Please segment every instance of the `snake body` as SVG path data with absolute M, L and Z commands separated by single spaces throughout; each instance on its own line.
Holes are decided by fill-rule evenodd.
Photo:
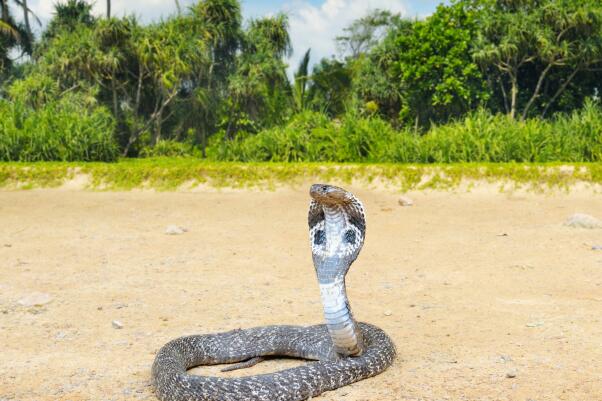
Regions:
M 308 219 L 313 260 L 320 287 L 326 324 L 310 326 L 268 326 L 211 334 L 182 337 L 169 342 L 159 350 L 152 368 L 153 381 L 158 398 L 163 401 L 290 401 L 304 400 L 380 373 L 392 364 L 396 354 L 394 343 L 381 329 L 366 323 L 357 323 L 352 316 L 345 290 L 345 275 L 361 249 L 365 234 L 365 218 L 362 203 L 349 192 L 335 186 L 316 184 L 310 188 L 311 200 Z M 190 367 L 241 362 L 240 367 L 250 366 L 262 357 L 275 355 L 307 359 L 315 362 L 273 373 L 236 378 L 227 378 L 191 375 L 186 372 Z

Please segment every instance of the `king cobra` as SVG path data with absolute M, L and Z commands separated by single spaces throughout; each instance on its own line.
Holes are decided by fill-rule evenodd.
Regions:
M 352 315 L 346 293 L 345 276 L 363 246 L 366 225 L 363 205 L 354 195 L 340 188 L 329 185 L 315 184 L 310 187 L 311 200 L 308 219 L 313 262 L 318 279 L 326 323 L 307 327 L 286 325 L 268 326 L 211 334 L 182 337 L 169 342 L 160 349 L 153 364 L 152 373 L 156 394 L 161 401 L 290 401 L 305 400 L 323 393 L 381 373 L 392 364 L 396 354 L 394 343 L 381 329 L 369 324 L 356 322 Z M 268 356 L 282 356 L 306 359 L 314 361 L 300 366 L 272 373 L 236 378 L 201 376 L 188 374 L 186 370 L 194 366 L 239 363 L 229 370 L 251 366 Z

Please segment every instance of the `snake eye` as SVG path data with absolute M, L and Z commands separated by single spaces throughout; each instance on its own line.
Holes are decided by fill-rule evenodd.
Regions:
M 326 192 L 328 189 L 329 188 L 325 185 L 323 185 L 321 189 L 322 189 L 323 192 Z
M 347 230 L 344 235 L 344 240 L 345 242 L 353 245 L 356 241 L 356 235 L 355 231 L 350 229 L 351 230 Z
M 326 239 L 326 235 L 324 230 L 317 230 L 314 236 L 314 244 L 317 245 L 321 245 L 325 243 Z

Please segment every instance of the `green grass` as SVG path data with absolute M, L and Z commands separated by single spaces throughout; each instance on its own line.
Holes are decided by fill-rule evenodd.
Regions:
M 495 163 L 435 164 L 342 164 L 320 163 L 259 163 L 211 162 L 188 158 L 160 158 L 156 159 L 125 159 L 115 163 L 95 163 L 49 162 L 27 163 L 10 162 L 0 163 L 0 188 L 15 189 L 58 187 L 79 175 L 86 175 L 88 188 L 95 190 L 125 190 L 138 189 L 173 190 L 200 185 L 240 188 L 254 187 L 268 189 L 281 185 L 298 185 L 312 181 L 337 183 L 344 186 L 353 183 L 381 183 L 392 189 L 403 191 L 429 189 L 445 190 L 459 187 L 463 183 L 471 185 L 478 182 L 494 183 L 506 188 L 525 188 L 538 191 L 550 189 L 567 189 L 577 183 L 602 184 L 602 163 L 546 164 Z

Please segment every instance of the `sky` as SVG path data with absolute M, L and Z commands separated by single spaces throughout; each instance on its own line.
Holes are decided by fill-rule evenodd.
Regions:
M 363 16 L 371 10 L 378 9 L 388 10 L 409 18 L 424 18 L 433 12 L 441 0 L 276 0 L 272 1 L 262 0 L 241 0 L 244 19 L 255 18 L 282 12 L 289 14 L 290 34 L 294 53 L 289 60 L 289 72 L 296 67 L 299 61 L 308 48 L 311 48 L 312 64 L 324 57 L 330 57 L 336 55 L 335 37 L 342 34 L 344 28 L 354 20 Z M 176 12 L 175 0 L 112 0 L 112 16 L 120 16 L 134 14 L 144 22 L 156 21 Z M 28 0 L 29 6 L 41 19 L 44 24 L 51 18 L 56 0 Z M 98 15 L 105 15 L 106 0 L 95 0 L 94 13 Z M 178 0 L 184 9 L 196 0 Z

